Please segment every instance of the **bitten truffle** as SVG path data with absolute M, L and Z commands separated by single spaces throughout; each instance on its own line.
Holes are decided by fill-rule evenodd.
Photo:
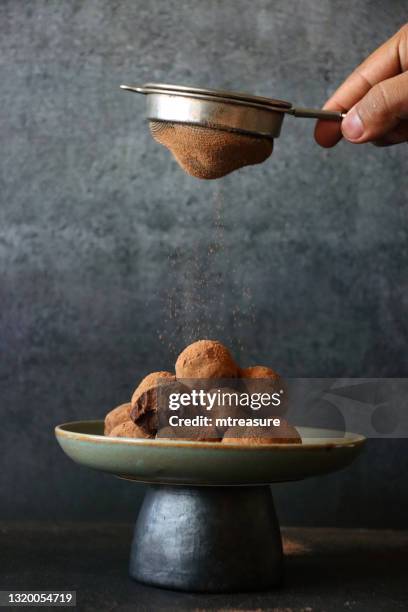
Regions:
M 133 394 L 131 402 L 132 406 L 131 413 L 131 420 L 136 424 L 148 435 L 155 435 L 159 425 L 159 415 L 160 403 L 163 410 L 167 407 L 167 398 L 170 393 L 180 391 L 179 387 L 185 388 L 176 381 L 175 375 L 168 372 L 154 372 L 146 377 L 142 381 Z
M 129 420 L 130 420 L 131 405 L 129 402 L 124 404 L 120 405 L 108 412 L 105 418 L 104 427 L 104 434 L 109 435 L 112 430 L 118 425 Z
M 176 375 L 178 379 L 232 379 L 238 377 L 238 368 L 228 349 L 218 341 L 208 340 L 200 340 L 186 347 L 179 355 L 175 365 Z
M 248 445 L 277 444 L 284 444 L 288 443 L 295 444 L 301 444 L 302 442 L 300 435 L 295 428 L 282 419 L 279 427 L 271 428 L 267 433 L 263 427 L 249 427 L 245 428 L 239 427 L 230 427 L 225 433 L 221 443 L 230 444 Z
M 109 436 L 112 437 L 142 438 L 150 438 L 155 437 L 146 433 L 139 427 L 129 420 L 118 425 L 110 432 Z

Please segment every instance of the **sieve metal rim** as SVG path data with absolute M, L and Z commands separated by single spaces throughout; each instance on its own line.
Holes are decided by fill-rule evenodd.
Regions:
M 233 91 L 208 89 L 157 83 L 147 83 L 141 86 L 133 85 L 120 85 L 121 89 L 146 95 L 151 94 L 163 94 L 181 96 L 212 101 L 216 101 L 245 106 L 249 106 L 275 112 L 290 112 L 293 107 L 292 103 L 282 100 L 261 97 Z
M 158 120 L 177 123 L 182 123 L 229 131 L 237 131 L 257 137 L 261 136 L 271 139 L 278 137 L 284 116 L 282 112 L 263 106 L 254 106 L 249 104 L 231 103 L 231 101 L 209 96 L 205 99 L 187 94 L 176 95 L 172 92 L 164 92 L 157 90 L 153 90 L 146 96 L 147 104 L 147 118 L 154 121 Z

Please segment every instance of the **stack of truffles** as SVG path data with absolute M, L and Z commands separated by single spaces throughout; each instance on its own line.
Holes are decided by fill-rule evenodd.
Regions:
M 169 438 L 186 440 L 244 444 L 301 443 L 301 439 L 296 429 L 281 418 L 279 427 L 270 427 L 266 433 L 264 427 L 249 426 L 243 427 L 239 426 L 231 427 L 215 425 L 220 420 L 216 417 L 226 417 L 225 408 L 215 404 L 209 413 L 214 424 L 205 428 L 183 427 L 172 428 L 168 424 L 163 426 L 163 421 L 160 417 L 163 409 L 163 397 L 176 393 L 182 393 L 198 387 L 210 392 L 220 390 L 219 381 L 228 381 L 228 388 L 224 387 L 222 391 L 254 393 L 259 389 L 259 382 L 265 392 L 265 382 L 271 393 L 283 387 L 283 381 L 275 371 L 265 366 L 256 366 L 241 368 L 237 365 L 228 349 L 218 341 L 210 340 L 200 340 L 186 347 L 178 356 L 175 366 L 175 373 L 164 371 L 150 373 L 139 384 L 133 394 L 129 403 L 123 404 L 110 411 L 106 416 L 104 432 L 106 436 L 134 438 Z M 233 410 L 235 416 L 249 417 L 251 410 L 239 406 Z

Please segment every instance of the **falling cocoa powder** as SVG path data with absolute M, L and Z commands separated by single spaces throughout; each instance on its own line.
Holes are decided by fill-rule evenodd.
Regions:
M 273 140 L 265 137 L 256 137 L 248 134 L 200 126 L 167 122 L 153 121 L 149 123 L 151 134 L 156 141 L 168 148 L 184 171 L 197 178 L 204 179 L 216 179 L 224 176 L 244 166 L 262 163 L 271 155 L 273 148 Z
M 209 225 L 211 232 L 209 237 L 204 233 L 189 244 L 185 242 L 169 250 L 167 262 L 168 270 L 167 274 L 173 279 L 173 283 L 166 283 L 163 291 L 158 290 L 161 302 L 161 321 L 157 331 L 158 337 L 165 350 L 176 357 L 182 347 L 200 338 L 218 338 L 230 346 L 237 358 L 245 352 L 246 347 L 241 334 L 256 323 L 256 311 L 252 291 L 242 273 L 244 260 L 237 260 L 232 254 L 230 248 L 229 218 L 226 208 L 223 184 L 215 182 L 208 185 L 212 196 L 209 202 Z

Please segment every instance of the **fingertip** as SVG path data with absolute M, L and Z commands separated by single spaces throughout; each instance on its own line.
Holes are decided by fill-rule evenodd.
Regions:
M 359 113 L 357 107 L 353 107 L 347 114 L 341 124 L 341 130 L 344 137 L 351 142 L 358 142 L 362 140 L 364 136 L 365 129 Z
M 342 134 L 340 124 L 327 121 L 319 120 L 316 124 L 314 134 L 315 140 L 321 147 L 326 148 L 330 148 L 336 145 L 342 138 Z
M 324 148 L 330 148 L 335 146 L 342 138 L 341 122 L 335 121 L 329 121 L 321 119 L 316 122 L 314 135 L 317 143 Z M 323 105 L 323 110 L 338 111 L 344 112 L 344 108 L 336 99 L 336 93 Z

